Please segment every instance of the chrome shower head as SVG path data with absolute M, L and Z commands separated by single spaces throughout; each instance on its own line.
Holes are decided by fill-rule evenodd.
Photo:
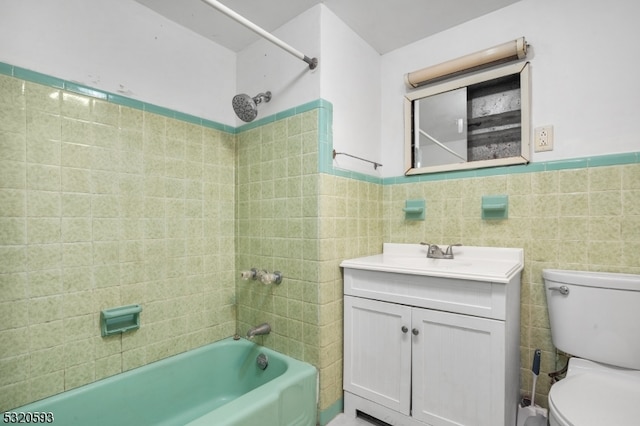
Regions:
M 263 101 L 265 102 L 269 102 L 271 98 L 271 92 L 267 91 L 266 93 L 260 93 L 253 98 L 246 94 L 240 94 L 233 97 L 232 104 L 234 110 L 236 114 L 242 121 L 249 122 L 253 121 L 257 115 L 257 105 Z

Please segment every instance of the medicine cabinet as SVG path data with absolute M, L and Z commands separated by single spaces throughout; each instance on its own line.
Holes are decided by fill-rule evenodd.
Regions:
M 458 170 L 463 170 L 528 163 L 530 158 L 530 79 L 529 62 L 498 67 L 463 77 L 451 79 L 405 94 L 404 104 L 405 126 L 405 175 L 413 175 Z

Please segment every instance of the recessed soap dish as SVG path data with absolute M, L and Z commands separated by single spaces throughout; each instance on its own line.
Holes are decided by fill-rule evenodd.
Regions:
M 141 305 L 133 304 L 135 305 L 130 305 L 106 309 L 101 311 L 101 333 L 102 337 L 114 334 L 122 333 L 133 330 L 138 329 L 140 325 L 140 320 L 139 315 L 142 310 Z
M 406 200 L 403 210 L 405 213 L 405 220 L 425 220 L 425 212 L 426 208 L 424 199 L 414 199 L 412 200 Z
M 487 220 L 493 220 L 508 219 L 508 195 L 487 195 L 482 197 L 482 219 Z

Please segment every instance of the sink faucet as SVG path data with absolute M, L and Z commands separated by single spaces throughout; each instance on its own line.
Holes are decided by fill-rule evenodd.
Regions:
M 436 244 L 431 244 L 422 242 L 419 244 L 428 246 L 427 251 L 427 258 L 440 259 L 453 259 L 454 255 L 451 247 L 457 246 L 461 246 L 461 244 L 456 244 L 450 245 L 444 250 Z
M 264 323 L 257 326 L 253 327 L 251 327 L 247 332 L 247 336 L 246 334 L 247 339 L 253 339 L 254 336 L 259 335 L 264 335 L 269 334 L 271 330 L 271 326 L 267 323 Z

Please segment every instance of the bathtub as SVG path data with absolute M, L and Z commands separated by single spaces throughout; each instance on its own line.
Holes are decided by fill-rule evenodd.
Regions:
M 238 425 L 247 426 L 316 425 L 317 372 L 312 365 L 299 361 L 244 339 L 227 338 L 223 340 L 44 399 L 10 411 L 14 413 L 51 413 L 54 424 L 69 426 L 129 425 L 136 426 L 168 425 L 211 426 Z M 263 370 L 258 367 L 257 358 L 261 353 L 267 356 L 268 366 Z

